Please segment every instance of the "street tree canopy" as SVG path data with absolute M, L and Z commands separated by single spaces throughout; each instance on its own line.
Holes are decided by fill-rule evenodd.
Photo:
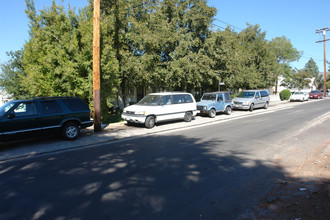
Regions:
M 101 93 L 102 111 L 106 112 L 120 96 L 125 104 L 131 88 L 163 88 L 167 90 L 180 90 L 191 91 L 200 89 L 205 90 L 217 90 L 219 81 L 224 82 L 227 89 L 236 89 L 271 88 L 277 80 L 278 76 L 288 72 L 288 64 L 292 61 L 299 59 L 300 54 L 286 37 L 277 37 L 270 41 L 266 40 L 266 34 L 259 25 L 248 25 L 245 29 L 238 33 L 228 27 L 226 30 L 214 30 L 212 23 L 216 14 L 216 9 L 207 5 L 207 0 L 138 0 L 134 1 L 120 0 L 101 1 Z M 92 105 L 92 48 L 93 2 L 78 11 L 58 5 L 53 1 L 51 6 L 37 12 L 34 6 L 33 0 L 26 0 L 26 13 L 29 20 L 29 31 L 30 37 L 21 50 L 9 54 L 11 58 L 9 62 L 1 65 L 0 85 L 16 98 L 25 97 L 62 95 L 79 96 Z

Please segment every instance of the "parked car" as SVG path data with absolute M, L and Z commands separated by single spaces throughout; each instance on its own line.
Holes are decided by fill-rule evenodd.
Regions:
M 323 95 L 321 91 L 317 90 L 312 90 L 309 94 L 309 98 L 314 99 L 322 99 Z
M 196 102 L 194 98 L 190 93 L 178 92 L 167 92 L 165 93 L 152 93 L 146 96 L 142 99 L 136 104 L 124 108 L 122 115 L 122 118 L 128 122 L 128 124 L 135 123 L 144 124 L 148 128 L 152 128 L 157 122 L 173 120 L 178 119 L 183 119 L 187 122 L 190 122 L 197 113 Z
M 0 140 L 10 140 L 14 138 L 29 137 L 35 135 L 40 135 L 48 133 L 55 134 L 61 134 L 65 139 L 70 140 L 76 139 L 79 135 L 81 128 L 85 128 L 93 125 L 93 120 L 91 120 L 91 113 L 87 104 L 81 99 L 74 97 L 50 97 L 46 98 L 36 98 L 32 100 L 21 100 L 11 101 L 0 107 Z
M 233 100 L 233 109 L 243 109 L 252 111 L 256 108 L 263 108 L 267 109 L 269 106 L 270 99 L 269 94 L 266 90 L 247 90 L 240 92 Z
M 290 101 L 299 101 L 303 102 L 304 101 L 308 101 L 309 97 L 309 96 L 308 92 L 304 91 L 297 91 L 293 93 L 290 98 Z
M 214 92 L 212 93 L 204 93 L 199 102 L 197 102 L 197 110 L 199 110 L 201 114 L 206 114 L 210 117 L 213 118 L 215 117 L 217 112 L 223 112 L 228 115 L 232 114 L 231 113 L 232 105 L 230 94 L 229 92 Z

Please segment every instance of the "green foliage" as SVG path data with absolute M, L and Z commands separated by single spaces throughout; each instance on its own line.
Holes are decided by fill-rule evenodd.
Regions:
M 285 89 L 280 92 L 280 97 L 281 101 L 285 100 L 289 100 L 291 95 L 291 94 L 290 90 Z
M 280 37 L 277 37 L 273 39 L 272 40 L 270 43 L 275 54 L 278 62 L 281 63 L 287 64 L 287 63 L 299 60 L 301 56 L 301 52 L 297 51 L 297 49 L 292 46 L 291 41 L 284 36 Z
M 6 92 L 11 96 L 12 96 L 17 99 L 23 99 L 29 97 L 28 88 L 21 85 L 24 80 L 26 75 L 25 74 L 24 69 L 22 65 L 22 51 L 18 51 L 14 52 L 12 51 L 6 54 L 12 58 L 5 64 L 1 64 L 0 83 L 0 87 L 5 88 Z
M 216 13 L 216 9 L 208 6 L 206 0 L 137 0 L 133 1 L 121 0 L 101 1 L 101 109 L 103 120 L 107 120 L 108 110 L 119 97 L 126 103 L 129 89 L 136 88 L 163 88 L 169 90 L 182 90 L 189 91 L 195 89 L 206 90 L 217 90 L 219 81 L 225 83 L 226 89 L 240 89 L 268 88 L 274 85 L 279 75 L 287 75 L 290 80 L 296 78 L 291 73 L 288 63 L 299 58 L 300 54 L 286 37 L 278 37 L 269 42 L 265 37 L 266 33 L 262 31 L 259 25 L 249 25 L 242 31 L 238 33 L 228 28 L 224 31 L 212 30 L 212 21 Z M 16 97 L 37 96 L 71 95 L 81 97 L 93 107 L 92 76 L 92 53 L 93 5 L 91 0 L 89 5 L 77 13 L 72 9 L 56 5 L 54 0 L 51 6 L 38 12 L 35 9 L 33 0 L 26 0 L 26 13 L 29 19 L 30 37 L 22 50 L 10 54 L 12 58 L 8 63 L 1 66 L 0 86 Z
M 330 89 L 330 81 L 327 81 L 326 84 L 326 88 L 329 89 Z
M 312 76 L 317 78 L 318 79 L 322 78 L 321 77 L 320 73 L 319 75 L 319 70 L 317 65 L 313 59 L 311 57 L 310 60 L 305 64 L 305 68 L 304 68 L 306 72 L 310 74 Z
M 282 84 L 282 86 L 286 86 L 289 88 L 295 88 L 302 89 L 306 87 L 309 87 L 309 83 L 311 82 L 310 78 L 311 76 L 307 71 L 303 70 L 292 70 L 292 71 L 291 75 L 286 77 Z

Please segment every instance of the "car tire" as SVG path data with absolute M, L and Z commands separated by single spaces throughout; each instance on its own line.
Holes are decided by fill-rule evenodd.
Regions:
M 214 118 L 216 116 L 216 112 L 215 109 L 210 109 L 210 112 L 209 110 L 208 114 L 210 118 Z
M 249 110 L 251 113 L 254 109 L 254 103 L 252 103 L 249 108 Z
M 233 109 L 229 106 L 227 106 L 225 110 L 225 114 L 228 115 L 230 115 L 232 110 Z
M 67 140 L 72 140 L 76 139 L 79 135 L 80 133 L 80 129 L 77 123 L 71 122 L 64 124 L 64 126 L 62 128 L 62 136 Z
M 268 109 L 269 105 L 269 103 L 267 101 L 264 106 L 264 109 Z
M 149 129 L 154 127 L 155 125 L 155 117 L 153 116 L 148 116 L 146 119 L 145 123 L 145 127 Z
M 186 122 L 190 122 L 192 119 L 192 113 L 190 112 L 186 112 L 184 116 L 184 121 Z

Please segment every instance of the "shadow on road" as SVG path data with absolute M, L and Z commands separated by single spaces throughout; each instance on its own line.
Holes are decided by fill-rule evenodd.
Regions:
M 286 179 L 286 174 L 281 168 L 260 160 L 249 160 L 245 153 L 233 151 L 229 153 L 221 148 L 224 143 L 221 139 L 204 142 L 199 139 L 189 139 L 184 136 L 174 135 L 170 136 L 152 136 L 125 142 L 47 156 L 0 164 L 0 184 L 1 188 L 0 219 L 204 219 L 223 219 L 254 218 L 254 208 L 260 203 L 260 199 L 264 196 L 282 180 Z

